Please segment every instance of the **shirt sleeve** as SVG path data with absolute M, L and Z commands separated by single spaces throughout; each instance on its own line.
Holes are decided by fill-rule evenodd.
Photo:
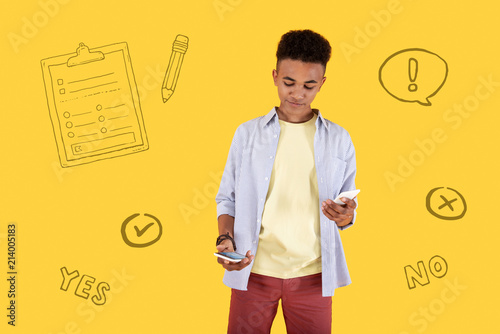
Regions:
M 242 142 L 239 138 L 241 132 L 239 127 L 236 131 L 233 137 L 225 167 L 222 177 L 218 192 L 215 198 L 217 205 L 217 217 L 223 214 L 227 214 L 235 218 L 235 204 L 236 180 L 239 174 L 239 169 L 241 161 L 240 157 L 242 150 Z
M 343 186 L 342 184 L 341 192 L 346 191 L 352 190 L 356 189 L 355 183 L 356 169 L 356 164 L 355 151 L 354 146 L 351 139 L 348 134 L 348 145 L 345 156 L 344 160 L 346 163 L 346 169 L 344 175 Z M 339 227 L 340 230 L 344 230 L 352 226 L 356 219 L 356 210 L 354 209 L 353 217 L 351 222 L 345 226 Z M 357 208 L 358 203 L 357 196 L 354 200 L 356 203 L 356 209 Z

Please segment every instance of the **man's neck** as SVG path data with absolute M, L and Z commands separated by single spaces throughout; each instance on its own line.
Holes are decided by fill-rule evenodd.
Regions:
M 276 110 L 279 119 L 286 122 L 293 123 L 303 123 L 308 121 L 312 119 L 314 115 L 313 111 L 310 107 L 308 111 L 301 113 L 288 113 L 285 111 L 283 111 L 279 106 Z

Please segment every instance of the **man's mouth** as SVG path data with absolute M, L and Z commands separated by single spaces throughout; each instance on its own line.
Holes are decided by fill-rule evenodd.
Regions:
M 294 106 L 298 106 L 296 107 L 303 105 L 300 103 L 296 102 L 287 100 L 288 103 Z

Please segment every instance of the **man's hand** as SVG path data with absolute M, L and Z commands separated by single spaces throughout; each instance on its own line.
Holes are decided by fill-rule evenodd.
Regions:
M 237 263 L 226 260 L 218 257 L 217 260 L 226 270 L 230 271 L 237 270 L 241 270 L 249 265 L 254 258 L 254 255 L 251 255 L 250 249 L 246 254 L 246 258 Z M 234 251 L 232 243 L 229 239 L 223 241 L 216 247 L 218 252 L 232 252 Z
M 342 227 L 349 224 L 352 220 L 354 215 L 354 210 L 356 207 L 356 202 L 353 200 L 344 197 L 340 199 L 346 204 L 344 205 L 340 205 L 333 202 L 333 200 L 329 199 L 323 202 L 322 203 L 322 211 L 327 218 L 336 222 L 337 226 Z

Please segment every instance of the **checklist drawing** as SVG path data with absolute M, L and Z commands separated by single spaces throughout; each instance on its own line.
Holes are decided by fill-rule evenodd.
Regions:
M 68 167 L 143 151 L 148 149 L 148 142 L 127 43 L 123 42 L 91 49 L 81 42 L 75 53 L 43 59 L 41 63 L 47 101 L 60 161 L 62 167 Z

